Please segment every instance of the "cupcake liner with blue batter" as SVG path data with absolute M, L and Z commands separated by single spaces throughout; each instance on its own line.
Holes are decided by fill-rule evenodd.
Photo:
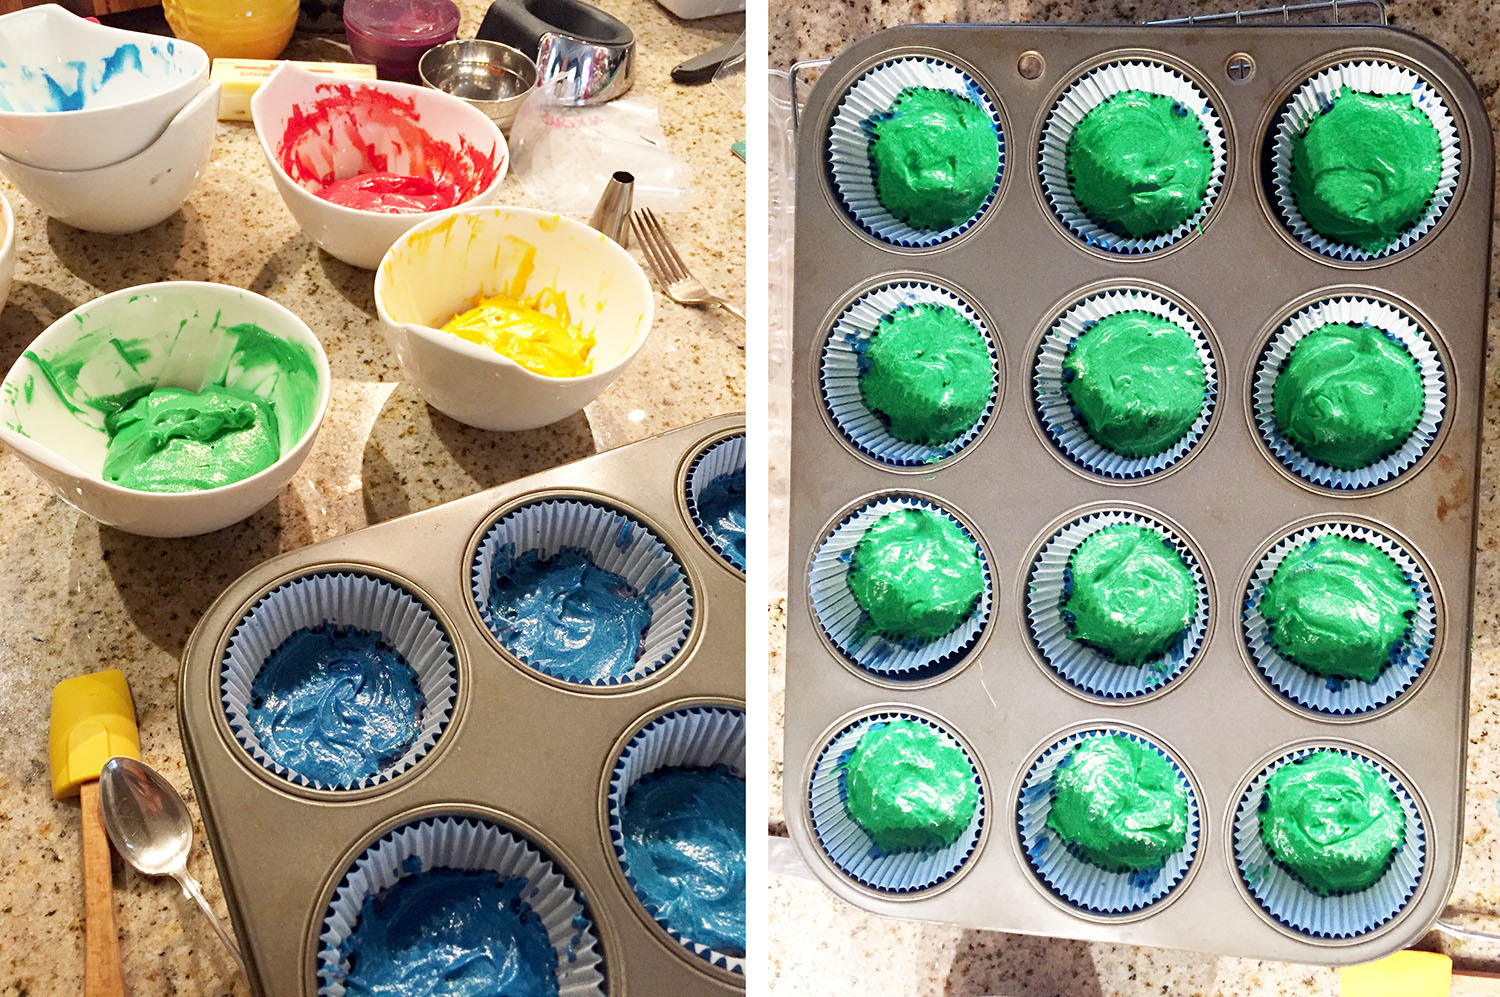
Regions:
M 1460 142 L 1453 115 L 1436 90 L 1411 69 L 1371 59 L 1338 64 L 1317 74 L 1294 91 L 1275 123 L 1271 137 L 1271 186 L 1278 218 L 1297 240 L 1317 254 L 1348 262 L 1364 262 L 1382 259 L 1409 248 L 1435 226 L 1451 202 L 1457 186 L 1461 165 Z M 1436 190 L 1423 215 L 1391 244 L 1377 252 L 1334 241 L 1314 231 L 1298 210 L 1291 183 L 1294 141 L 1304 133 L 1311 122 L 1329 109 L 1342 86 L 1354 91 L 1381 95 L 1410 94 L 1414 105 L 1423 111 L 1439 135 L 1441 166 Z
M 1120 289 L 1087 296 L 1064 310 L 1040 340 L 1032 372 L 1033 408 L 1049 441 L 1073 464 L 1092 474 L 1115 480 L 1139 480 L 1173 466 L 1190 454 L 1204 435 L 1218 405 L 1218 378 L 1216 358 L 1204 331 L 1181 307 L 1161 295 L 1139 290 Z M 1194 339 L 1206 382 L 1204 407 L 1185 435 L 1164 453 L 1142 457 L 1128 457 L 1109 450 L 1089 435 L 1066 389 L 1069 379 L 1063 365 L 1075 341 L 1096 324 L 1111 315 L 1141 310 L 1180 327 Z
M 698 454 L 690 465 L 685 480 L 685 500 L 692 521 L 700 536 L 718 555 L 725 563 L 743 574 L 746 567 L 744 555 L 713 536 L 705 521 L 698 498 L 710 483 L 724 476 L 736 472 L 744 476 L 746 465 L 746 435 L 740 433 L 715 442 Z
M 220 670 L 220 700 L 234 738 L 257 763 L 295 785 L 322 790 L 358 789 L 390 781 L 415 765 L 439 740 L 452 717 L 458 682 L 454 651 L 449 638 L 436 617 L 414 595 L 392 582 L 369 575 L 342 572 L 313 574 L 284 583 L 262 597 L 237 624 L 228 643 Z M 336 627 L 353 627 L 379 634 L 386 644 L 398 651 L 415 673 L 425 703 L 419 712 L 420 729 L 414 741 L 395 762 L 352 782 L 329 784 L 296 772 L 274 760 L 262 745 L 250 721 L 253 684 L 263 665 L 294 632 L 328 623 Z
M 897 247 L 926 248 L 951 239 L 970 229 L 993 203 L 1005 168 L 1005 141 L 997 107 L 977 81 L 955 66 L 934 58 L 909 57 L 895 59 L 873 67 L 852 84 L 835 111 L 828 135 L 828 170 L 838 200 L 849 217 L 866 232 Z M 886 113 L 899 94 L 909 88 L 935 89 L 955 93 L 977 104 L 991 119 L 999 152 L 999 164 L 992 185 L 981 206 L 963 223 L 938 231 L 917 228 L 899 219 L 883 205 L 877 193 L 870 151 L 871 135 L 868 123 L 873 116 Z
M 406 823 L 385 834 L 354 861 L 335 891 L 320 928 L 317 963 L 318 997 L 343 997 L 350 964 L 341 946 L 356 931 L 366 897 L 378 896 L 408 875 L 440 869 L 492 870 L 500 882 L 516 876 L 526 883 L 520 896 L 540 920 L 558 957 L 556 969 L 561 997 L 602 997 L 607 992 L 603 951 L 586 900 L 565 870 L 525 837 L 490 821 L 468 816 L 440 816 Z
M 479 542 L 471 568 L 472 594 L 485 625 L 504 647 L 507 642 L 506 628 L 489 607 L 494 573 L 522 555 L 534 551 L 547 560 L 566 550 L 582 550 L 597 568 L 623 577 L 647 602 L 651 611 L 650 622 L 641 640 L 634 666 L 621 675 L 596 681 L 557 675 L 552 676 L 584 686 L 612 686 L 644 678 L 671 661 L 684 645 L 692 624 L 694 600 L 688 577 L 674 552 L 648 527 L 629 514 L 598 502 L 573 499 L 542 499 L 511 510 L 488 528 Z M 548 670 L 526 663 L 546 675 Z
M 637 898 L 662 928 L 687 949 L 714 966 L 742 975 L 745 956 L 723 953 L 679 933 L 655 914 L 649 897 L 641 893 L 629 866 L 623 846 L 622 807 L 632 787 L 642 778 L 664 768 L 711 768 L 722 765 L 738 778 L 745 778 L 746 735 L 744 710 L 720 706 L 697 706 L 670 711 L 650 721 L 627 743 L 613 766 L 608 791 L 608 827 L 614 854 Z
M 975 548 L 983 573 L 983 590 L 973 611 L 950 633 L 930 641 L 903 641 L 875 630 L 868 615 L 857 602 L 848 580 L 854 551 L 867 529 L 886 514 L 902 509 L 921 509 L 947 517 L 974 539 L 973 532 L 945 509 L 915 497 L 888 496 L 869 503 L 845 517 L 815 550 L 809 571 L 810 603 L 818 624 L 839 652 L 855 666 L 882 678 L 916 680 L 937 676 L 953 667 L 975 645 L 991 615 L 994 599 L 993 581 L 987 557 L 976 539 Z
M 1340 296 L 1313 303 L 1290 316 L 1266 343 L 1257 362 L 1251 392 L 1252 413 L 1261 440 L 1275 458 L 1285 468 L 1309 484 L 1339 492 L 1354 492 L 1387 484 L 1418 462 L 1432 445 L 1446 416 L 1448 379 L 1435 343 L 1418 321 L 1395 306 L 1377 300 L 1353 296 Z M 1360 469 L 1345 470 L 1322 464 L 1305 455 L 1278 427 L 1274 411 L 1274 386 L 1293 348 L 1310 333 L 1328 324 L 1367 325 L 1378 329 L 1403 346 L 1416 362 L 1421 379 L 1424 403 L 1420 419 L 1407 441 L 1386 457 Z
M 1244 597 L 1242 613 L 1242 636 L 1256 671 L 1279 695 L 1303 709 L 1331 717 L 1350 717 L 1366 715 L 1396 700 L 1417 681 L 1430 660 L 1437 629 L 1436 605 L 1430 582 L 1413 556 L 1399 543 L 1371 528 L 1343 523 L 1327 523 L 1301 529 L 1277 542 L 1261 560 L 1251 576 Z M 1266 587 L 1284 559 L 1304 544 L 1326 536 L 1338 536 L 1371 543 L 1392 558 L 1412 585 L 1419 606 L 1406 639 L 1396 648 L 1393 658 L 1373 682 L 1319 675 L 1285 658 L 1273 645 L 1269 625 L 1259 609 Z
M 952 845 L 936 850 L 907 850 L 887 852 L 879 847 L 869 833 L 854 820 L 847 809 L 846 763 L 862 736 L 870 727 L 897 720 L 914 721 L 930 726 L 974 763 L 968 751 L 938 723 L 921 716 L 892 712 L 860 718 L 833 735 L 816 758 L 808 790 L 809 818 L 819 845 L 839 870 L 860 884 L 875 890 L 895 894 L 911 894 L 934 888 L 955 876 L 974 857 L 984 828 L 986 799 L 977 766 L 972 769 L 978 798 L 974 817 Z
M 1154 693 L 1184 675 L 1201 649 L 1212 612 L 1206 578 L 1196 555 L 1184 540 L 1165 525 L 1143 514 L 1123 512 L 1092 513 L 1064 526 L 1042 545 L 1032 564 L 1026 590 L 1026 616 L 1032 642 L 1045 664 L 1070 686 L 1084 694 L 1112 701 L 1123 701 Z M 1158 533 L 1169 547 L 1181 555 L 1193 577 L 1197 593 L 1197 607 L 1184 634 L 1165 653 L 1135 666 L 1122 664 L 1105 653 L 1070 637 L 1068 623 L 1061 608 L 1070 586 L 1069 561 L 1082 542 L 1101 529 L 1118 524 L 1142 526 Z
M 1043 128 L 1038 160 L 1042 186 L 1050 209 L 1071 234 L 1088 245 L 1126 257 L 1152 253 L 1174 244 L 1201 227 L 1222 191 L 1227 167 L 1226 139 L 1220 116 L 1204 92 L 1182 72 L 1157 62 L 1131 61 L 1106 64 L 1087 73 L 1064 91 L 1049 114 Z M 1107 99 L 1131 90 L 1164 95 L 1195 115 L 1203 126 L 1212 156 L 1212 165 L 1202 205 L 1192 216 L 1168 232 L 1149 238 L 1137 238 L 1108 230 L 1090 218 L 1075 200 L 1066 164 L 1068 143 L 1081 119 Z
M 1031 871 L 1054 896 L 1076 909 L 1096 915 L 1117 916 L 1135 914 L 1163 901 L 1184 881 L 1197 857 L 1201 838 L 1201 816 L 1194 787 L 1175 758 L 1157 744 L 1131 731 L 1103 728 L 1074 733 L 1054 743 L 1035 759 L 1023 780 L 1017 802 L 1016 823 L 1021 848 Z M 1092 737 L 1117 736 L 1145 745 L 1165 758 L 1178 776 L 1187 798 L 1187 832 L 1183 848 L 1169 856 L 1161 868 L 1153 870 L 1106 870 L 1086 860 L 1046 824 L 1052 808 L 1054 773 L 1072 749 Z
M 1350 750 L 1315 748 L 1296 751 L 1275 761 L 1252 780 L 1236 806 L 1232 831 L 1233 860 L 1243 887 L 1266 914 L 1285 927 L 1310 937 L 1328 939 L 1353 939 L 1365 936 L 1398 915 L 1415 895 L 1426 868 L 1427 830 L 1415 801 L 1405 785 L 1389 769 L 1372 758 Z M 1260 817 L 1270 776 L 1282 765 L 1300 760 L 1319 750 L 1330 750 L 1374 765 L 1388 781 L 1406 815 L 1405 838 L 1384 875 L 1370 887 L 1354 893 L 1319 896 L 1274 860 L 1261 839 Z
M 819 384 L 823 402 L 836 428 L 847 442 L 872 459 L 894 467 L 923 467 L 955 456 L 978 437 L 989 420 L 999 400 L 1001 359 L 996 341 L 973 308 L 960 295 L 939 286 L 912 280 L 881 285 L 861 295 L 844 310 L 834 323 L 823 348 L 819 372 Z M 962 315 L 980 334 L 988 348 L 994 372 L 990 400 L 974 424 L 946 444 L 930 445 L 902 440 L 891 434 L 887 420 L 867 406 L 859 382 L 867 367 L 866 353 L 884 318 L 898 308 L 927 304 L 950 308 Z

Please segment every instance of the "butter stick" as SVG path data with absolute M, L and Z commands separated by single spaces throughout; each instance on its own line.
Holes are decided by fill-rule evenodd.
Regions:
M 250 100 L 254 93 L 284 61 L 222 58 L 215 58 L 212 65 L 211 80 L 222 83 L 218 119 L 245 121 L 251 120 Z M 352 79 L 373 80 L 377 78 L 376 68 L 373 64 L 313 62 L 297 61 L 290 63 L 313 73 Z

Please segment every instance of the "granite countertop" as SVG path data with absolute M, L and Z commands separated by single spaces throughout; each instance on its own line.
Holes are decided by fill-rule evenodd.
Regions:
M 877 918 L 848 906 L 813 881 L 773 873 L 770 882 L 769 982 L 776 995 L 813 995 L 853 992 L 929 995 L 1003 994 L 1042 997 L 1092 997 L 1115 994 L 1301 995 L 1337 993 L 1337 972 L 1329 968 L 1221 957 L 1191 952 L 1004 934 Z M 1464 846 L 1459 874 L 1447 913 L 1488 931 L 1500 931 L 1500 757 L 1493 743 L 1500 738 L 1500 591 L 1495 586 L 1500 520 L 1495 484 L 1500 466 L 1500 397 L 1493 389 L 1486 393 L 1478 509 L 1477 589 L 1474 614 Z M 854 41 L 889 26 L 926 21 L 1136 22 L 1233 9 L 1234 3 L 1192 5 L 1166 0 L 1104 2 L 1100 0 L 886 0 L 880 3 L 846 0 L 823 7 L 772 0 L 770 7 L 770 66 L 785 68 L 796 60 L 835 55 Z M 1424 3 L 1387 0 L 1390 23 L 1427 36 L 1453 53 L 1474 77 L 1494 127 L 1500 120 L 1500 60 L 1493 51 L 1491 31 L 1474 28 L 1495 16 L 1488 0 Z M 783 835 L 781 729 L 784 701 L 784 603 L 773 601 L 769 737 L 771 834 Z M 1500 969 L 1500 946 L 1453 941 L 1433 933 L 1422 946 L 1451 954 L 1458 966 L 1489 971 Z M 1493 371 L 1500 337 L 1500 312 L 1491 297 L 1489 370 Z M 772 425 L 773 481 L 779 475 L 775 445 L 785 435 Z M 773 365 L 785 342 L 775 328 L 770 337 Z M 1492 259 L 1492 293 L 1499 269 Z
M 0 318 L 0 370 L 7 369 L 37 334 L 68 310 L 107 291 L 167 279 L 207 280 L 248 287 L 285 305 L 308 323 L 326 347 L 333 376 L 332 405 L 310 458 L 277 500 L 236 526 L 199 538 L 156 541 L 101 527 L 52 495 L 11 452 L 0 452 L 0 716 L 6 750 L 0 756 L 0 995 L 81 994 L 84 953 L 78 803 L 54 801 L 48 782 L 47 737 L 51 688 L 64 677 L 114 667 L 128 676 L 137 709 L 143 756 L 195 802 L 177 731 L 176 688 L 180 654 L 198 617 L 229 582 L 267 557 L 447 501 L 609 448 L 745 406 L 744 326 L 729 315 L 679 307 L 658 294 L 655 329 L 630 369 L 585 411 L 538 431 L 505 434 L 469 429 L 428 408 L 408 383 L 377 329 L 370 272 L 352 268 L 321 252 L 305 237 L 275 191 L 251 124 L 221 121 L 212 160 L 180 213 L 141 234 L 117 238 L 80 232 L 50 221 L 1 179 L 18 219 L 19 255 L 14 288 Z M 735 302 L 744 301 L 744 164 L 729 149 L 745 135 L 742 111 L 717 86 L 679 87 L 668 79 L 669 68 L 740 33 L 739 16 L 680 22 L 650 0 L 600 0 L 638 33 L 637 95 L 656 98 L 671 149 L 693 167 L 696 208 L 663 216 L 664 224 L 696 275 Z M 147 880 L 116 862 L 115 888 L 125 979 L 135 995 L 248 993 L 205 919 L 170 881 Z M 217 911 L 225 907 L 200 823 L 189 864 Z M 339 58 L 331 40 L 297 37 L 286 54 L 296 58 Z M 483 0 L 463 0 L 462 37 L 472 36 L 487 5 Z M 514 180 L 506 181 L 499 202 L 532 204 Z

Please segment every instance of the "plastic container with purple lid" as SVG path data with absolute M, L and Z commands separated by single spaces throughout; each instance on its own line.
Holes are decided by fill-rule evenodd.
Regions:
M 343 18 L 351 53 L 357 61 L 375 64 L 380 78 L 413 82 L 418 82 L 418 62 L 422 54 L 432 47 L 455 38 L 460 24 L 460 10 L 453 0 L 345 0 Z

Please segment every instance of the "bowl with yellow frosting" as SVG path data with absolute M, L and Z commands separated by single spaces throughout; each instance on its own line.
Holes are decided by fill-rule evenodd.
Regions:
M 247 290 L 211 283 L 169 282 L 128 288 L 97 298 L 59 318 L 31 343 L 0 383 L 0 438 L 65 501 L 103 524 L 147 536 L 190 536 L 221 529 L 246 517 L 275 497 L 308 455 L 327 408 L 331 381 L 325 352 L 308 326 L 283 306 Z
M 638 263 L 614 241 L 580 222 L 549 212 L 515 207 L 465 208 L 415 226 L 395 243 L 376 270 L 376 308 L 405 373 L 432 407 L 465 424 L 488 430 L 524 430 L 548 425 L 586 406 L 620 375 L 645 341 L 655 312 L 651 288 Z

